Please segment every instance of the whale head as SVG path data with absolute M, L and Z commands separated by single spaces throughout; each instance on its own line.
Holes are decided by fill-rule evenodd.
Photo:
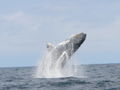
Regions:
M 73 45 L 73 52 L 77 51 L 78 49 L 85 40 L 86 38 L 86 34 L 84 33 L 78 33 L 80 34 L 76 34 L 70 37 L 70 41 Z

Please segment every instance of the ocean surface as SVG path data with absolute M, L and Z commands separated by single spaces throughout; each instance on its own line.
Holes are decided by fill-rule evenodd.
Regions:
M 47 78 L 49 79 L 43 78 L 33 78 L 32 75 L 33 75 L 35 71 L 35 67 L 22 67 L 4 68 L 0 68 L 0 90 L 120 90 L 120 64 L 97 64 L 95 65 L 83 65 L 78 68 L 80 68 L 82 67 L 85 73 L 85 76 L 87 77 L 82 78 L 74 77 L 56 78 Z M 81 72 L 80 70 L 78 73 Z

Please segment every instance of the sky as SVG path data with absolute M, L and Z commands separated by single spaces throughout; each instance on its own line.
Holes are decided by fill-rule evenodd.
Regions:
M 0 3 L 0 67 L 13 67 L 32 66 L 36 66 L 37 63 L 41 60 L 44 55 L 46 48 L 46 44 L 50 42 L 56 45 L 70 36 L 77 33 L 83 32 L 87 34 L 87 37 L 85 42 L 84 43 L 72 58 L 76 60 L 78 64 L 95 64 L 116 63 L 120 63 L 120 8 L 120 0 L 58 0 L 5 0 L 1 0 Z

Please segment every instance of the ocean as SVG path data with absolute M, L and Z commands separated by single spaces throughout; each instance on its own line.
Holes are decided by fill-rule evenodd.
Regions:
M 34 74 L 36 68 L 34 67 L 18 67 L 4 68 L 0 68 L 0 90 L 120 90 L 120 64 L 95 64 L 93 65 L 81 65 L 80 67 L 78 66 L 80 68 L 82 67 L 84 71 L 86 77 L 82 78 L 78 77 L 72 77 L 54 78 L 33 78 L 33 74 Z

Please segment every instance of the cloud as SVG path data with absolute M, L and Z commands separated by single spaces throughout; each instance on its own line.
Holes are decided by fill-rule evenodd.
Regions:
M 120 42 L 116 40 L 119 36 L 120 21 L 118 16 L 114 21 L 108 23 L 103 26 L 99 26 L 99 24 L 96 28 L 96 24 L 93 22 L 83 22 L 75 19 L 75 20 L 72 19 L 65 16 L 36 16 L 22 12 L 15 12 L 10 14 L 4 15 L 2 17 L 2 21 L 0 21 L 0 23 L 4 22 L 5 23 L 1 26 L 4 27 L 0 29 L 1 34 L 0 38 L 0 42 L 2 43 L 0 46 L 0 51 L 1 53 L 5 52 L 14 52 L 12 53 L 21 52 L 29 52 L 38 51 L 44 47 L 46 46 L 44 45 L 48 42 L 58 43 L 66 38 L 67 38 L 72 34 L 83 32 L 87 33 L 87 39 L 85 43 L 86 45 L 82 48 L 86 48 L 82 51 L 92 52 L 113 51 L 117 50 L 117 52 L 120 48 L 119 49 Z M 115 44 L 116 42 L 117 44 L 116 46 Z M 114 46 L 113 45 L 114 42 Z
M 4 15 L 3 18 L 3 19 L 9 22 L 12 22 L 20 24 L 30 24 L 28 25 L 32 24 L 32 17 L 28 15 L 27 15 L 23 12 L 16 12 L 8 15 Z
M 38 32 L 34 32 L 34 29 L 37 28 L 37 27 L 32 17 L 33 16 L 28 15 L 23 12 L 15 12 L 15 13 L 4 15 L 3 14 L 0 20 L 0 23 L 2 23 L 2 25 L 0 25 L 0 44 L 1 42 L 0 49 L 0 53 L 4 53 L 17 52 L 28 51 L 26 52 L 31 51 L 35 51 L 36 49 L 36 45 L 37 41 L 35 36 L 37 35 L 33 35 L 37 33 Z
M 59 35 L 60 30 L 61 29 L 57 27 L 59 27 L 63 24 L 61 22 L 62 18 L 61 17 L 43 16 L 33 16 L 29 14 L 22 12 L 16 12 L 5 15 L 7 14 L 1 16 L 0 23 L 1 23 L 0 28 L 0 44 L 1 42 L 0 49 L 0 53 L 11 53 L 28 52 L 32 52 L 36 51 L 38 52 L 41 47 L 45 47 L 44 44 L 45 42 L 45 44 L 50 40 L 55 39 L 57 40 L 59 36 L 56 35 Z M 53 36 L 52 32 L 55 33 L 57 33 Z
M 106 25 L 106 26 L 99 28 L 100 27 L 94 28 L 92 28 L 88 29 L 87 34 L 88 34 L 86 42 L 86 48 L 85 52 L 88 51 L 86 52 L 95 53 L 111 53 L 109 52 L 114 53 L 116 53 L 120 51 L 120 46 L 119 48 L 120 44 L 120 41 L 118 40 L 120 37 L 119 35 L 120 31 L 119 32 L 120 28 L 120 19 L 118 16 L 114 21 L 109 24 Z

